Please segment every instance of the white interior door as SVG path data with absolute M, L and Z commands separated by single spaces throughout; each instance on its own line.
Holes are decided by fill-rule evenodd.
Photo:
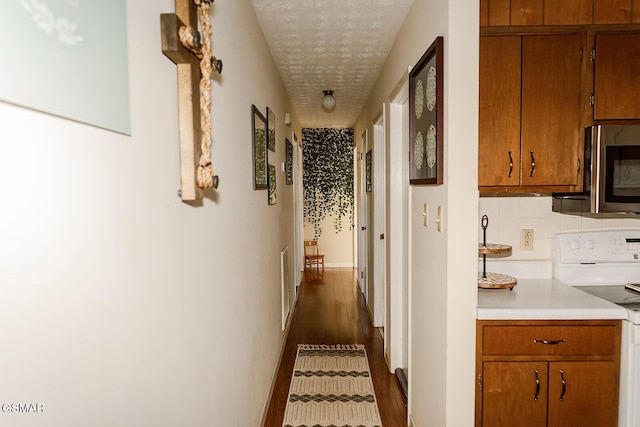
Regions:
M 375 327 L 385 327 L 386 313 L 386 243 L 385 239 L 386 227 L 386 156 L 384 126 L 384 115 L 374 124 L 373 141 L 373 188 L 372 193 L 373 197 L 373 217 L 372 248 L 374 252 L 373 271 L 373 323 Z
M 303 242 L 304 238 L 303 221 L 303 193 L 302 170 L 303 165 L 302 152 L 302 148 L 298 141 L 297 137 L 294 132 L 292 136 L 294 148 L 293 146 L 294 188 L 294 249 L 294 266 L 294 281 L 296 288 L 299 286 L 304 268 L 304 251 Z
M 388 138 L 387 151 L 388 155 L 387 222 L 388 237 L 387 242 L 388 260 L 387 283 L 387 327 L 385 331 L 385 351 L 391 372 L 398 368 L 408 369 L 408 285 L 409 217 L 408 154 L 409 150 L 408 135 L 408 83 L 401 86 L 399 92 L 389 105 L 388 124 Z
M 368 258 L 367 231 L 367 222 L 368 214 L 366 190 L 364 185 L 365 179 L 365 155 L 367 138 L 366 131 L 362 133 L 360 141 L 357 145 L 357 169 L 355 174 L 356 178 L 356 193 L 357 197 L 356 206 L 357 217 L 356 230 L 358 238 L 358 280 L 361 291 L 368 302 L 367 269 Z

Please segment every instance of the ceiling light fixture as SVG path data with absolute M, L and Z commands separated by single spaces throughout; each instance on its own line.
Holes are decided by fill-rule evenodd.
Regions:
M 328 113 L 332 112 L 335 108 L 336 104 L 336 101 L 333 95 L 333 90 L 323 90 L 324 95 L 321 100 L 321 104 L 324 111 Z

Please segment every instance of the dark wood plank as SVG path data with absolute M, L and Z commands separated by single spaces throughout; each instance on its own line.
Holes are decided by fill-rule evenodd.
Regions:
M 347 344 L 360 343 L 365 344 L 382 422 L 385 427 L 406 427 L 407 412 L 406 400 L 395 375 L 389 372 L 383 355 L 384 347 L 382 335 L 372 324 L 362 295 L 358 288 L 354 269 L 346 268 L 326 268 L 324 273 L 313 270 L 305 272 L 299 291 L 298 299 L 293 311 L 292 318 L 273 392 L 263 427 L 280 427 L 282 423 L 298 344 Z

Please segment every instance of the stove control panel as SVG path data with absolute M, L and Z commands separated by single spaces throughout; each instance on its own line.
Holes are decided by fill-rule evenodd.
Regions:
M 610 242 L 613 253 L 640 253 L 640 238 L 632 237 L 611 237 Z
M 640 230 L 603 230 L 601 231 L 590 231 L 570 233 L 561 233 L 556 236 L 556 255 L 557 261 L 564 264 L 621 263 L 640 263 Z

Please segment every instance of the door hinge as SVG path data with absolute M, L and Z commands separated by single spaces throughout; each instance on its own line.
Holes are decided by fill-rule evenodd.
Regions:
M 589 105 L 590 107 L 594 107 L 595 103 L 595 96 L 592 92 L 589 97 Z
M 591 51 L 590 55 L 590 59 L 592 63 L 595 63 L 596 57 L 596 52 L 595 48 L 592 48 Z
M 483 390 L 483 378 L 481 373 L 480 375 L 479 373 L 477 382 L 478 390 L 481 391 Z
M 360 273 L 360 277 L 363 278 L 364 278 L 364 273 L 362 270 Z

